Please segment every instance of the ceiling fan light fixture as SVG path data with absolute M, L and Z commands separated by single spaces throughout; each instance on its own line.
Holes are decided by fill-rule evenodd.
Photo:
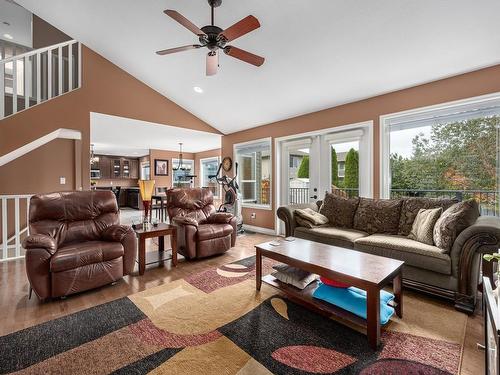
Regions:
M 215 25 L 215 8 L 221 6 L 222 0 L 207 0 L 211 9 L 211 24 L 200 28 L 178 12 L 170 9 L 165 10 L 164 13 L 185 28 L 195 34 L 198 38 L 199 44 L 195 44 L 161 50 L 155 53 L 159 55 L 164 55 L 196 49 L 203 48 L 207 48 L 209 51 L 206 58 L 206 76 L 212 76 L 216 75 L 219 67 L 219 54 L 217 51 L 225 52 L 225 54 L 231 57 L 255 66 L 259 67 L 265 62 L 264 58 L 241 49 L 227 45 L 228 42 L 231 42 L 259 28 L 260 24 L 257 18 L 252 15 L 246 17 L 227 28 L 223 29 Z

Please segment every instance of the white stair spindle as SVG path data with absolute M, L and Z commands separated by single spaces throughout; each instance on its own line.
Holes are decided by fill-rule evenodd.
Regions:
M 72 91 L 73 87 L 73 60 L 72 56 L 73 50 L 73 43 L 72 43 L 68 45 L 68 92 Z
M 6 198 L 2 198 L 2 260 L 3 260 L 7 259 L 8 255 L 8 246 L 7 227 L 8 223 L 7 218 L 7 200 Z
M 31 76 L 32 76 L 31 65 L 30 57 L 26 56 L 24 59 L 24 87 L 25 105 L 24 109 L 28 109 L 30 105 L 31 81 L 32 83 Z
M 19 201 L 19 197 L 16 197 L 14 201 L 15 201 L 15 257 L 19 257 L 21 255 L 20 251 L 21 247 L 20 240 L 20 212 Z
M 13 60 L 12 63 L 12 91 L 13 89 L 12 98 L 13 98 L 12 105 L 12 114 L 18 113 L 17 112 L 17 60 Z
M 41 75 L 41 64 L 42 54 L 37 52 L 36 57 L 36 101 L 38 105 L 41 101 L 41 86 L 42 82 Z
M 62 95 L 63 89 L 63 63 L 62 50 L 62 46 L 59 46 L 58 51 L 58 96 Z
M 4 118 L 5 116 L 5 78 L 4 74 L 5 68 L 5 64 L 0 62 L 0 119 Z
M 78 43 L 78 88 L 80 88 L 82 83 L 82 52 L 81 43 Z
M 47 89 L 48 93 L 47 96 L 47 100 L 51 99 L 52 97 L 52 50 L 49 49 L 47 52 Z
M 27 235 L 30 235 L 29 221 L 30 219 L 29 211 L 30 201 L 30 197 L 26 198 L 26 221 Z

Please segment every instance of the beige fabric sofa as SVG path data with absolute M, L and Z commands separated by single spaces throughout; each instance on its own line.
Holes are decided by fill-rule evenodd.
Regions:
M 409 239 L 406 235 L 379 233 L 370 234 L 362 230 L 347 228 L 341 228 L 327 225 L 311 228 L 297 226 L 294 214 L 294 210 L 298 208 L 310 208 L 318 212 L 321 202 L 309 204 L 279 207 L 276 214 L 285 224 L 286 236 L 292 236 L 332 245 L 355 249 L 359 251 L 405 261 L 403 273 L 404 285 L 408 287 L 443 297 L 454 301 L 456 309 L 471 314 L 475 309 L 482 255 L 486 253 L 497 252 L 500 245 L 500 218 L 489 216 L 480 216 L 475 223 L 461 232 L 455 240 L 450 251 L 446 251 L 435 246 L 422 243 Z M 406 215 L 403 204 L 400 215 Z M 406 198 L 415 200 L 419 198 Z

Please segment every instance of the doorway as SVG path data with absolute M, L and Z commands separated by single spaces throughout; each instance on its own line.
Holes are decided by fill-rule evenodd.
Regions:
M 277 184 L 278 206 L 294 204 L 303 204 L 316 202 L 323 199 L 325 192 L 332 192 L 344 197 L 372 197 L 373 177 L 372 146 L 373 142 L 372 121 L 364 123 L 356 124 L 280 138 L 276 138 L 276 164 L 278 168 L 277 174 L 278 180 Z M 281 227 L 279 219 L 277 219 L 277 228 Z

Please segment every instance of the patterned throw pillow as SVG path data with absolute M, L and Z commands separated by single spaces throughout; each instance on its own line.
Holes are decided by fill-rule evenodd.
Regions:
M 450 251 L 457 236 L 465 229 L 473 224 L 479 216 L 479 209 L 477 201 L 473 199 L 461 202 L 455 204 L 446 210 L 437 221 L 435 225 L 433 234 L 434 238 L 434 242 L 436 246 L 449 252 Z
M 413 223 L 412 229 L 408 237 L 409 238 L 425 244 L 432 245 L 434 244 L 433 236 L 433 232 L 436 222 L 442 214 L 443 210 L 442 208 L 435 208 L 433 209 L 420 209 Z
M 398 234 L 408 236 L 411 230 L 416 217 L 420 209 L 430 209 L 437 208 L 441 207 L 444 211 L 450 207 L 454 204 L 458 203 L 457 199 L 442 198 L 438 199 L 433 198 L 413 197 L 408 198 L 404 198 L 402 206 L 401 211 Z
M 380 199 L 360 198 L 359 205 L 354 218 L 354 229 L 366 232 L 370 234 L 380 233 L 397 234 L 398 232 L 399 223 L 402 201 L 398 199 Z
M 336 227 L 347 228 L 352 228 L 354 216 L 359 202 L 359 198 L 346 198 L 327 192 L 320 208 L 320 213 L 328 218 L 329 222 L 329 225 Z

